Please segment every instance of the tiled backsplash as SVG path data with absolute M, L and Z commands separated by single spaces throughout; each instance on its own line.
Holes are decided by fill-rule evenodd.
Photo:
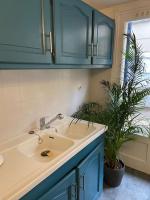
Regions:
M 23 134 L 32 128 L 39 126 L 39 118 L 43 116 L 52 116 L 57 113 L 61 112 L 68 115 L 73 113 L 77 109 L 80 104 L 88 99 L 89 75 L 89 70 L 70 70 L 68 69 L 66 70 L 2 70 L 0 72 L 0 143 L 2 143 L 13 137 L 18 135 Z

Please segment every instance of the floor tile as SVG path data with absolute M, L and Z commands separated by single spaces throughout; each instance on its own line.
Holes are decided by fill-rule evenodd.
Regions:
M 104 187 L 104 191 L 100 199 L 98 200 L 150 200 L 150 176 L 144 174 L 131 169 L 127 169 L 120 186 L 116 188 L 110 188 L 107 186 Z

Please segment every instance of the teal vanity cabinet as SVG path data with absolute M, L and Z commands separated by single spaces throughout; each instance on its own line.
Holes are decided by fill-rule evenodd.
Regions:
M 20 199 L 23 200 L 78 200 L 97 200 L 100 196 L 102 192 L 103 188 L 103 176 L 104 154 L 104 134 L 103 134 L 88 145 L 62 166 L 28 193 Z
M 65 178 L 64 178 L 51 189 L 38 200 L 76 200 L 77 195 L 76 192 L 76 176 L 75 171 L 73 171 L 68 174 L 70 175 L 66 175 Z
M 112 65 L 113 48 L 114 42 L 114 37 L 115 25 L 114 20 L 113 20 L 102 14 L 96 11 L 94 11 L 93 14 L 93 26 L 94 30 L 93 35 L 93 57 L 93 64 L 95 65 L 99 64 L 104 65 Z
M 103 187 L 103 154 L 103 144 L 96 146 L 95 150 L 92 151 L 87 158 L 85 158 L 77 168 L 78 178 L 79 191 L 78 196 L 79 194 L 78 199 L 81 200 L 97 200 L 100 195 L 102 191 Z
M 91 64 L 91 54 L 90 50 L 92 35 L 92 8 L 86 5 L 86 4 L 79 0 L 56 0 L 58 1 L 53 1 L 54 23 L 54 34 L 55 56 L 55 63 L 58 64 L 81 64 L 79 65 L 86 64 Z
M 23 64 L 49 64 L 52 62 L 51 49 L 51 11 L 50 13 L 51 6 L 49 0 L 12 0 L 14 1 L 6 0 L 0 0 L 0 42 L 0 63 Z M 11 68 L 11 64 L 9 67 Z

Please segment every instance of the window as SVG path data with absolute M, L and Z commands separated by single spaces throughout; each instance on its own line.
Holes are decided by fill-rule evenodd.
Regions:
M 141 20 L 128 22 L 127 25 L 127 33 L 134 33 L 136 36 L 138 44 L 142 46 L 144 62 L 145 64 L 145 68 L 144 79 L 150 80 L 150 19 L 145 19 L 147 20 Z M 145 99 L 145 107 L 150 108 L 150 96 L 147 96 Z M 126 74 L 128 69 L 127 64 L 128 63 L 125 63 L 124 72 L 124 80 L 126 80 Z M 145 87 L 150 87 L 150 81 L 146 81 L 145 83 Z M 128 40 L 126 44 L 126 50 L 128 47 Z

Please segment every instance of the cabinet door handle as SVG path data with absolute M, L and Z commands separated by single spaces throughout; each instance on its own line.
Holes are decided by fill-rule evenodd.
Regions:
M 46 54 L 46 50 L 45 37 L 45 25 L 44 12 L 44 0 L 41 0 L 41 21 L 42 35 L 42 48 L 43 54 Z
M 95 48 L 96 48 L 96 55 L 94 50 L 93 50 L 94 54 L 93 52 L 93 56 L 98 56 L 98 43 L 93 45 L 94 46 L 93 49 Z
M 49 32 L 49 36 L 50 46 L 50 52 L 52 55 L 53 51 L 52 40 L 52 34 L 53 33 Z
M 53 54 L 53 50 L 52 39 L 52 35 L 51 30 L 47 35 L 45 32 L 45 24 L 44 9 L 44 0 L 41 0 L 41 16 L 42 30 L 42 44 L 43 54 L 46 54 L 47 49 L 49 51 L 50 51 L 51 54 Z M 49 39 L 49 47 L 50 45 L 49 49 L 47 48 L 46 47 L 46 37 L 50 38 Z
M 84 178 L 85 180 L 84 176 L 85 175 L 81 176 L 80 177 L 80 187 L 83 191 L 85 188 L 85 182 Z
M 88 56 L 89 56 L 93 57 L 94 51 L 93 53 L 94 49 L 94 44 L 92 42 L 89 46 L 88 44 Z
M 49 46 L 50 48 L 45 49 L 49 51 L 50 51 L 51 54 L 53 54 L 53 50 L 52 41 L 52 33 L 50 31 L 49 34 L 45 34 L 45 37 L 49 38 Z
M 91 57 L 95 56 L 94 55 L 94 44 L 92 42 L 91 47 Z

